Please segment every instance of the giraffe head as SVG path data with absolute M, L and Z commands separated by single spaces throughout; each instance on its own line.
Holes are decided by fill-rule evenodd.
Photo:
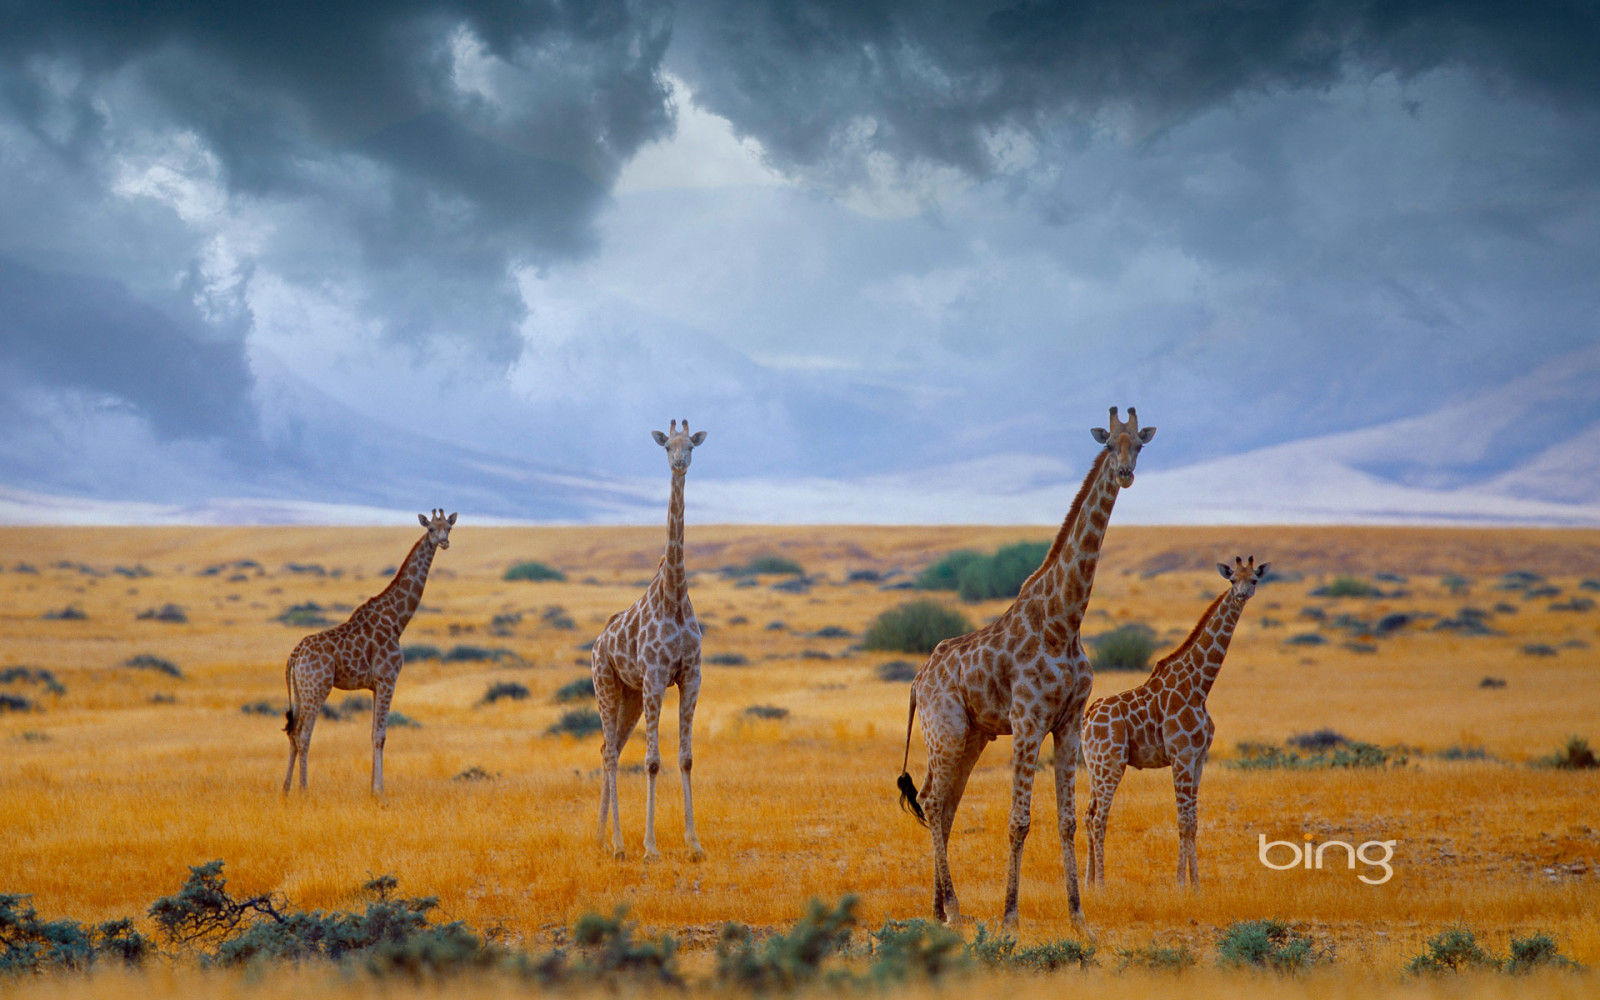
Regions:
M 422 514 L 418 514 L 419 523 L 428 530 L 428 537 L 431 543 L 441 549 L 449 549 L 449 533 L 457 519 L 457 513 L 450 513 L 447 518 L 441 509 L 433 509 L 431 518 Z
M 657 444 L 663 446 L 667 451 L 670 467 L 674 472 L 686 470 L 690 466 L 692 450 L 706 439 L 706 432 L 702 431 L 691 434 L 686 418 L 683 422 L 680 430 L 678 420 L 672 420 L 669 432 L 652 431 L 652 435 Z
M 1254 558 L 1252 554 L 1247 561 L 1236 556 L 1234 567 L 1220 562 L 1216 564 L 1221 575 L 1232 583 L 1233 595 L 1240 600 L 1247 600 L 1254 595 L 1257 582 L 1264 578 L 1270 567 L 1270 563 L 1264 562 L 1259 567 L 1254 564 Z
M 1136 408 L 1130 406 L 1128 419 L 1125 423 L 1119 419 L 1117 407 L 1110 407 L 1109 429 L 1093 428 L 1091 433 L 1096 441 L 1105 445 L 1111 453 L 1110 464 L 1120 487 L 1127 488 L 1134 480 L 1134 471 L 1139 451 L 1155 435 L 1156 427 L 1139 428 Z

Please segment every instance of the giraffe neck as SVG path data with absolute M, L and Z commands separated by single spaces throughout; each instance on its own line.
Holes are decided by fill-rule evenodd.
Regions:
M 436 548 L 426 533 L 413 547 L 387 588 L 367 603 L 370 619 L 376 624 L 389 626 L 396 636 L 403 631 L 418 608 Z
M 1109 450 L 1103 450 L 1092 465 L 1040 569 L 1024 584 L 1023 593 L 1044 597 L 1046 620 L 1064 625 L 1071 635 L 1077 636 L 1089 600 L 1101 545 L 1119 489 L 1109 459 Z
M 660 571 L 660 595 L 664 613 L 671 618 L 677 618 L 680 614 L 686 599 L 686 585 L 684 565 L 684 494 L 686 470 L 674 469 L 672 474 L 667 523 L 667 541 Z
M 1207 697 L 1218 675 L 1245 602 L 1231 588 L 1213 601 L 1182 646 L 1158 664 L 1157 671 L 1163 671 L 1176 682 L 1179 689 L 1195 691 L 1201 700 Z

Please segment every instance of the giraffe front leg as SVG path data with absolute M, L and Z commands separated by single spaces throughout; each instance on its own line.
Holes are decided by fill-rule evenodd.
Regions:
M 702 861 L 706 854 L 698 841 L 695 828 L 691 785 L 693 724 L 700 682 L 700 674 L 697 664 L 680 683 L 680 736 L 679 759 L 684 801 L 685 839 L 690 851 L 691 861 Z
M 1010 848 L 1003 926 L 1015 931 L 1019 921 L 1018 904 L 1021 865 L 1024 845 L 1031 826 L 1031 801 L 1034 773 L 1041 744 L 1041 735 L 1031 729 L 1026 721 L 1013 721 L 1013 777 L 1012 800 L 1009 822 Z
M 659 725 L 660 711 L 666 684 L 660 679 L 652 678 L 647 674 L 645 680 L 646 690 L 643 697 L 646 745 L 647 793 L 646 826 L 644 844 L 644 861 L 658 861 L 660 857 L 655 838 L 655 815 L 657 779 L 659 775 L 661 761 L 659 749 Z
M 1077 720 L 1071 720 L 1053 734 L 1054 752 L 1053 766 L 1060 842 L 1071 917 L 1075 924 L 1088 930 L 1082 910 L 1076 858 L 1076 840 L 1075 777 L 1081 733 Z M 1093 855 L 1091 838 L 1091 865 Z
M 372 781 L 371 790 L 373 795 L 381 796 L 384 790 L 383 777 L 383 753 L 386 740 L 387 719 L 394 691 L 394 681 L 380 682 L 374 687 L 374 697 L 372 721 Z
M 1177 871 L 1177 882 L 1181 887 L 1187 881 L 1191 888 L 1198 888 L 1196 837 L 1198 817 L 1198 789 L 1202 767 L 1202 757 L 1186 755 L 1174 759 L 1172 768 L 1175 790 L 1179 840 L 1180 844 Z
M 1105 847 L 1109 818 L 1116 791 L 1125 772 L 1126 762 L 1115 756 L 1107 756 L 1096 753 L 1088 759 L 1091 772 L 1091 801 L 1086 814 L 1089 840 L 1089 873 L 1086 879 L 1093 884 L 1103 885 L 1105 880 Z

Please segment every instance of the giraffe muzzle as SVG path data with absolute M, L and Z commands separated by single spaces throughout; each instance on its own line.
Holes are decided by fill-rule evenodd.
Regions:
M 1125 488 L 1130 487 L 1135 478 L 1133 469 L 1130 467 L 1122 467 L 1117 469 L 1116 474 L 1120 487 Z

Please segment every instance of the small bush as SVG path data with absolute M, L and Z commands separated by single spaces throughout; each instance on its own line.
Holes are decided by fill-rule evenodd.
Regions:
M 1509 946 L 1510 953 L 1504 967 L 1505 971 L 1513 975 L 1525 974 L 1542 967 L 1560 968 L 1576 970 L 1583 968 L 1580 964 L 1560 955 L 1556 942 L 1549 934 L 1538 932 L 1523 938 L 1512 936 Z
M 611 918 L 590 912 L 579 919 L 574 929 L 574 937 L 584 953 L 584 963 L 575 971 L 593 978 L 610 977 L 627 978 L 676 986 L 683 982 L 676 966 L 676 943 L 672 937 L 665 935 L 654 941 L 635 941 L 632 936 L 632 927 L 624 921 L 626 907 L 618 907 Z
M 21 682 L 36 683 L 44 686 L 47 692 L 54 695 L 65 695 L 67 688 L 56 679 L 52 672 L 46 669 L 23 666 L 13 666 L 0 671 L 0 683 L 17 683 Z
M 1415 621 L 1414 615 L 1397 612 L 1386 615 L 1377 622 L 1372 631 L 1376 635 L 1380 637 L 1386 637 L 1404 629 Z
M 966 617 L 931 600 L 922 600 L 903 604 L 878 616 L 867 629 L 863 643 L 864 649 L 928 654 L 942 640 L 971 631 L 972 627 Z
M 457 662 L 488 662 L 497 661 L 509 655 L 505 650 L 493 649 L 466 644 L 458 644 L 442 655 L 441 660 L 448 663 Z
M 1327 768 L 1369 768 L 1406 765 L 1408 758 L 1407 754 L 1398 748 L 1384 748 L 1374 744 L 1357 741 L 1348 741 L 1344 744 L 1303 756 L 1298 752 L 1267 743 L 1241 742 L 1237 748 L 1237 755 L 1225 763 L 1231 767 L 1247 770 L 1267 770 L 1276 769 L 1307 770 Z
M 1455 573 L 1448 573 L 1440 579 L 1440 585 L 1446 589 L 1453 595 L 1458 595 L 1466 593 L 1470 587 L 1470 580 L 1465 576 Z
M 914 679 L 918 671 L 918 666 L 910 661 L 902 660 L 891 660 L 878 665 L 875 672 L 879 680 L 887 682 L 902 683 L 908 683 Z
M 1197 964 L 1197 958 L 1186 946 L 1181 944 L 1176 947 L 1165 947 L 1153 944 L 1140 948 L 1119 950 L 1117 954 L 1118 963 L 1115 971 L 1121 972 L 1131 968 L 1139 968 L 1162 971 L 1181 972 Z
M 1548 607 L 1552 611 L 1560 611 L 1583 612 L 1591 610 L 1595 607 L 1595 602 L 1592 598 L 1575 596 L 1564 602 L 1554 602 Z
M 497 682 L 490 686 L 477 704 L 492 704 L 502 699 L 523 700 L 530 696 L 529 689 L 517 682 Z
M 178 679 L 182 679 L 183 675 L 180 669 L 170 661 L 160 657 L 148 654 L 138 654 L 124 661 L 123 666 L 130 668 L 154 671 Z
M 1323 728 L 1315 731 L 1293 735 L 1286 741 L 1287 745 L 1303 750 L 1312 751 L 1323 751 L 1332 749 L 1339 746 L 1347 745 L 1351 742 L 1341 734 L 1329 728 Z
M 0 694 L 0 712 L 31 712 L 37 707 L 31 700 L 25 697 L 11 694 Z
M 441 659 L 442 654 L 439 648 L 430 644 L 418 643 L 403 646 L 401 650 L 403 659 L 407 661 L 420 661 Z
M 724 575 L 732 577 L 746 577 L 762 575 L 781 575 L 804 576 L 803 567 L 797 561 L 778 555 L 770 554 L 756 557 L 741 566 L 725 566 L 722 571 Z
M 546 730 L 546 735 L 569 735 L 580 739 L 601 731 L 603 727 L 602 719 L 594 709 L 581 708 L 568 711 L 555 723 Z
M 712 654 L 704 659 L 707 664 L 719 666 L 744 666 L 748 664 L 748 659 L 743 654 L 730 652 Z
M 89 617 L 85 612 L 75 606 L 70 605 L 57 611 L 46 611 L 40 617 L 45 620 L 85 620 Z
M 831 625 L 822 628 L 811 634 L 813 638 L 828 639 L 845 639 L 853 637 L 853 633 L 843 627 Z
M 289 626 L 305 628 L 326 626 L 332 624 L 332 620 L 322 615 L 323 608 L 315 602 L 306 602 L 293 605 L 273 619 Z
M 73 920 L 41 921 L 25 895 L 0 894 L 0 973 L 37 973 L 54 970 L 84 971 L 101 958 L 119 959 L 129 965 L 138 965 L 152 952 L 151 944 L 126 919 L 103 923 L 96 927 L 87 928 Z
M 1015 937 L 1007 933 L 990 935 L 987 926 L 980 924 L 972 942 L 967 946 L 968 954 L 981 964 L 991 968 L 1045 972 L 1051 972 L 1074 966 L 1084 970 L 1094 963 L 1095 948 L 1069 939 L 1046 942 L 1019 948 Z
M 1428 941 L 1426 951 L 1416 956 L 1408 963 L 1407 970 L 1413 973 L 1439 973 L 1478 969 L 1498 970 L 1502 964 L 1499 959 L 1479 946 L 1472 931 L 1458 924 L 1443 931 Z
M 263 699 L 240 706 L 243 714 L 255 714 L 272 717 L 282 718 L 289 706 L 285 703 L 279 705 Z
M 1299 646 L 1319 646 L 1329 642 L 1323 635 L 1313 632 L 1294 635 L 1284 640 L 1285 644 Z
M 1343 597 L 1354 597 L 1369 598 L 1382 596 L 1380 589 L 1375 586 L 1357 578 L 1349 576 L 1339 576 L 1325 585 L 1310 591 L 1311 596 L 1336 598 Z
M 916 578 L 915 587 L 926 590 L 955 590 L 966 602 L 1017 596 L 1022 584 L 1038 569 L 1051 546 L 1050 542 L 1022 542 L 1001 548 L 989 556 L 970 550 L 951 552 L 927 568 Z
M 744 711 L 745 715 L 757 718 L 774 720 L 786 718 L 791 714 L 788 709 L 776 706 L 762 704 L 749 706 Z
M 1156 650 L 1156 638 L 1154 630 L 1145 624 L 1129 623 L 1087 640 L 1092 650 L 1092 665 L 1095 670 L 1121 670 L 1142 671 L 1148 668 L 1149 660 Z
M 503 573 L 503 581 L 525 581 L 536 582 L 553 581 L 560 582 L 566 580 L 566 575 L 561 571 L 538 561 L 525 561 L 514 564 Z
M 474 765 L 454 776 L 452 780 L 460 782 L 473 782 L 493 780 L 496 776 L 476 765 Z
M 1481 688 L 1492 689 L 1504 688 L 1507 684 L 1506 679 L 1490 676 L 1485 676 L 1480 681 L 1478 686 Z
M 759 993 L 773 991 L 791 991 L 818 978 L 826 959 L 841 952 L 848 942 L 855 923 L 856 896 L 845 896 L 834 909 L 816 900 L 811 901 L 808 914 L 786 934 L 773 934 L 758 944 L 747 926 L 731 923 L 724 926 L 716 951 L 717 961 L 715 976 L 718 984 Z
M 555 700 L 559 703 L 564 703 L 594 699 L 596 695 L 592 678 L 584 677 L 572 681 L 558 688 L 554 696 Z
M 1555 647 L 1548 644 L 1540 643 L 1531 643 L 1521 646 L 1521 652 L 1525 655 L 1539 657 L 1554 657 L 1558 655 L 1558 651 Z
M 772 584 L 771 589 L 777 591 L 788 593 L 801 594 L 808 593 L 811 588 L 812 584 L 808 577 L 795 577 Z
M 157 609 L 153 608 L 140 612 L 135 616 L 139 620 L 152 620 L 170 623 L 186 623 L 188 619 L 186 613 L 182 607 L 176 604 L 168 603 Z
M 942 925 L 920 919 L 887 921 L 872 935 L 869 947 L 872 960 L 867 972 L 871 979 L 880 984 L 917 979 L 935 980 L 949 973 L 963 970 L 971 966 L 971 958 L 959 934 Z
M 387 716 L 386 725 L 392 727 L 415 728 L 422 728 L 422 724 L 398 711 L 391 709 Z
M 1536 763 L 1544 766 L 1572 770 L 1594 769 L 1600 764 L 1585 738 L 1573 735 L 1566 744 L 1552 755 L 1539 759 Z
M 1310 936 L 1294 931 L 1281 921 L 1269 919 L 1233 922 L 1218 939 L 1218 963 L 1223 966 L 1265 968 L 1284 973 L 1301 971 L 1315 962 Z

